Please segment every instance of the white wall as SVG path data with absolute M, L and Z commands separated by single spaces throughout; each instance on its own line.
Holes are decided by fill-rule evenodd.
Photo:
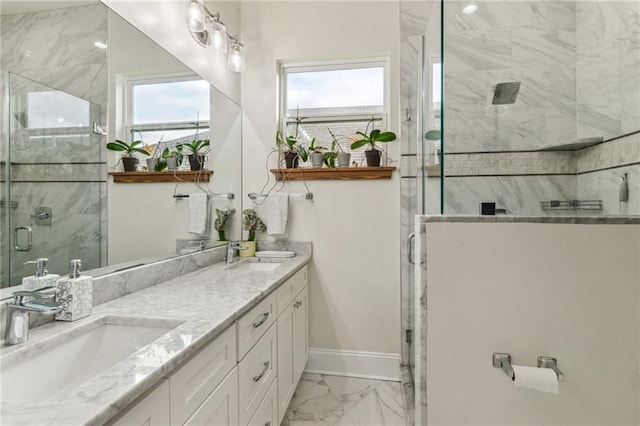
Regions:
M 306 182 L 316 201 L 293 200 L 290 240 L 312 241 L 314 245 L 313 260 L 310 271 L 310 346 L 314 348 L 384 353 L 397 355 L 400 351 L 399 172 L 395 172 L 391 180 L 367 181 L 312 181 Z M 267 179 L 265 164 L 267 154 L 274 147 L 277 121 L 277 60 L 319 60 L 383 55 L 391 57 L 391 112 L 389 129 L 398 131 L 399 90 L 398 79 L 399 26 L 398 3 L 394 1 L 384 2 L 272 2 L 242 1 L 242 38 L 246 45 L 247 71 L 242 74 L 243 138 L 244 192 L 259 191 Z M 307 192 L 302 183 L 288 183 L 283 190 L 290 193 Z M 390 144 L 390 156 L 398 160 L 400 143 Z
M 426 355 L 427 408 L 429 425 L 489 424 L 528 425 L 532 424 L 631 425 L 640 422 L 640 225 L 532 224 L 528 223 L 426 223 L 427 328 Z M 513 382 L 500 370 L 491 365 L 492 352 L 510 352 L 513 364 L 534 366 L 538 355 L 554 356 L 565 376 L 558 395 L 514 388 Z
M 186 29 L 183 8 L 184 1 L 168 0 L 139 1 L 133 0 L 100 0 L 140 30 L 202 77 L 237 103 L 240 99 L 240 75 L 227 69 L 227 56 L 217 54 L 210 49 L 205 49 L 198 45 Z M 229 1 L 204 1 L 208 8 L 213 13 L 219 11 L 222 19 L 232 36 L 240 32 L 240 13 L 238 0 Z

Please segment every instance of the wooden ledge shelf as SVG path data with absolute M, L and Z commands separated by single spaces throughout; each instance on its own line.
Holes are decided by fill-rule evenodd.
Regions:
M 396 167 L 347 167 L 331 168 L 323 167 L 319 168 L 301 167 L 302 168 L 280 169 L 273 169 L 269 170 L 276 176 L 277 181 L 314 180 L 361 180 L 384 179 L 390 179 Z
M 145 171 L 129 172 L 109 172 L 109 175 L 113 176 L 114 183 L 157 183 L 192 182 L 203 182 L 205 183 L 210 181 L 210 177 L 213 173 L 213 170 L 187 171 L 179 170 L 181 171 L 174 171 L 152 172 Z

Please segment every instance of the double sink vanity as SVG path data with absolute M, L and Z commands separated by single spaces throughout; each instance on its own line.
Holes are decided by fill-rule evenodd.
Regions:
M 248 258 L 227 266 L 222 260 L 206 266 L 201 263 L 191 272 L 154 283 L 95 306 L 91 316 L 72 323 L 54 321 L 32 329 L 28 342 L 19 345 L 2 347 L 1 368 L 1 421 L 3 425 L 120 425 L 143 424 L 153 425 L 212 424 L 277 426 L 283 418 L 308 357 L 308 311 L 307 264 L 311 258 L 310 249 L 291 258 L 265 259 Z M 124 288 L 126 279 L 115 273 L 110 281 L 108 276 L 97 286 Z M 130 278 L 138 274 L 161 276 L 152 264 L 128 271 Z M 188 264 L 190 256 L 203 256 L 198 254 L 179 256 Z M 173 261 L 171 269 L 182 269 Z M 220 254 L 222 248 L 208 250 Z

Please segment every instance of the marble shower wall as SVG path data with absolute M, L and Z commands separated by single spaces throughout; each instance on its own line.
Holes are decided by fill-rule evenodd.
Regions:
M 640 1 L 578 1 L 577 6 L 577 116 L 577 126 L 578 137 L 600 135 L 606 139 L 640 130 L 640 61 Z
M 25 267 L 22 262 L 39 257 L 49 257 L 49 271 L 65 274 L 70 258 L 82 258 L 84 269 L 99 267 L 106 259 L 106 224 L 106 171 L 104 137 L 91 132 L 92 122 L 106 124 L 107 86 L 107 51 L 94 46 L 95 41 L 107 42 L 107 9 L 103 4 L 85 6 L 0 17 L 3 54 L 0 63 L 2 70 L 9 73 L 9 87 L 2 93 L 11 101 L 6 116 L 2 116 L 3 146 L 7 140 L 7 128 L 10 132 L 11 158 L 3 151 L 2 160 L 10 161 L 11 201 L 18 203 L 11 213 L 11 227 L 30 226 L 33 231 L 33 250 L 26 252 L 11 252 L 12 284 L 19 284 L 19 278 L 33 272 L 31 266 Z M 64 128 L 38 128 L 30 122 L 29 109 L 30 93 L 60 91 L 77 98 L 83 120 L 82 125 Z M 33 211 L 40 206 L 52 207 L 52 225 L 37 225 Z M 54 119 L 64 112 L 57 103 L 46 114 Z M 13 236 L 3 227 L 3 242 L 12 244 Z M 7 167 L 4 162 L 0 166 L 4 184 Z M 8 282 L 3 274 L 3 285 Z
M 475 13 L 466 15 L 461 12 L 466 2 L 446 2 L 444 10 L 445 88 L 445 148 L 447 153 L 535 150 L 555 143 L 576 139 L 576 93 L 576 11 L 574 2 L 528 0 L 515 2 L 493 1 L 480 2 Z M 500 82 L 521 81 L 520 91 L 515 104 L 491 106 L 494 86 Z

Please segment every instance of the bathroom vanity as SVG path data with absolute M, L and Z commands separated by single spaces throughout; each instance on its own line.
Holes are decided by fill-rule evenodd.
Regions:
M 286 259 L 248 259 L 229 265 L 218 263 L 149 287 L 96 306 L 90 317 L 71 323 L 53 322 L 31 330 L 30 340 L 26 344 L 2 348 L 2 424 L 100 425 L 105 424 L 223 424 L 236 425 L 259 424 L 280 424 L 308 358 L 307 264 L 311 254 Z M 49 386 L 34 397 L 29 387 L 46 381 Z M 39 367 L 47 377 L 31 380 L 27 376 L 32 367 L 37 372 Z

